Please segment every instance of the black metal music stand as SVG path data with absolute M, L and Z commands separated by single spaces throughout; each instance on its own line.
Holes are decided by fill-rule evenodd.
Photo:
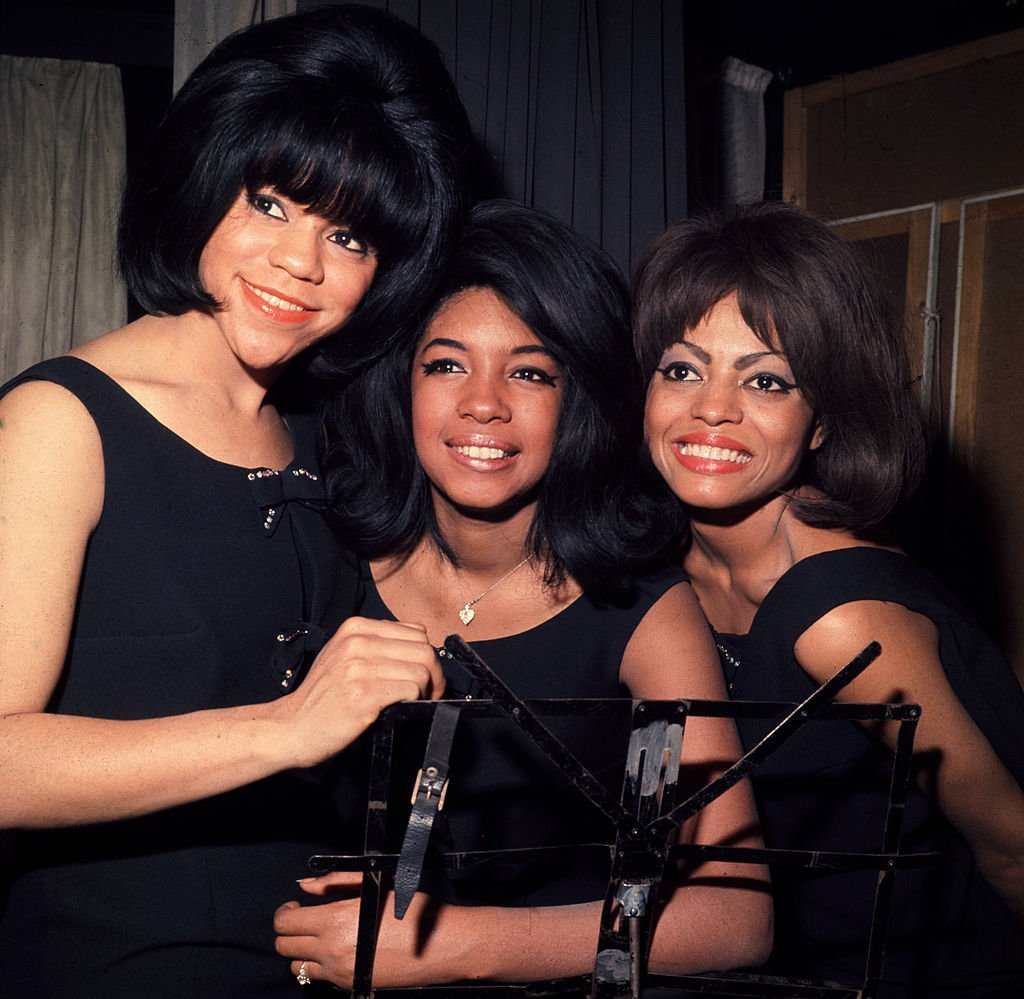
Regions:
M 569 699 L 521 701 L 457 635 L 447 639 L 444 650 L 476 680 L 487 697 L 459 702 L 461 715 L 477 718 L 509 718 L 564 774 L 581 795 L 609 819 L 616 830 L 615 842 L 496 851 L 447 852 L 441 857 L 446 870 L 482 869 L 513 854 L 527 860 L 570 859 L 592 850 L 607 858 L 610 872 L 592 975 L 531 983 L 375 988 L 372 983 L 376 937 L 385 891 L 383 876 L 395 872 L 400 856 L 385 850 L 395 732 L 408 721 L 431 721 L 441 702 L 403 702 L 386 710 L 374 729 L 364 853 L 360 855 L 319 855 L 310 859 L 315 873 L 339 870 L 363 872 L 352 998 L 427 999 L 433 994 L 469 999 L 554 996 L 637 997 L 644 986 L 684 989 L 688 995 L 809 999 L 874 999 L 882 968 L 891 894 L 898 871 L 933 863 L 936 855 L 900 853 L 901 822 L 910 776 L 913 741 L 920 710 L 917 705 L 833 704 L 834 695 L 868 666 L 882 650 L 874 642 L 800 704 L 690 700 L 631 702 L 632 722 L 621 798 L 616 799 L 545 726 L 543 718 L 585 715 L 610 718 L 624 707 L 621 699 Z M 740 972 L 662 977 L 644 972 L 654 900 L 671 864 L 679 860 L 720 860 L 761 865 L 878 872 L 862 982 L 857 986 Z M 899 733 L 893 763 L 880 853 L 828 853 L 817 850 L 758 849 L 669 842 L 676 828 L 743 778 L 809 720 L 898 721 Z M 716 779 L 681 802 L 676 802 L 680 753 L 687 717 L 781 718 L 767 736 Z

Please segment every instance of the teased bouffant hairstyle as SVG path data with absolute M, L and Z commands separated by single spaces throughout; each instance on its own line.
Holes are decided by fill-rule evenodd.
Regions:
M 875 279 L 851 247 L 819 220 L 801 209 L 782 203 L 760 203 L 721 210 L 676 223 L 653 244 L 639 264 L 634 284 L 633 328 L 636 350 L 643 371 L 649 379 L 664 351 L 696 327 L 718 302 L 735 292 L 744 320 L 763 343 L 786 354 L 799 388 L 813 410 L 825 437 L 821 446 L 808 454 L 801 474 L 803 483 L 815 487 L 823 496 L 793 499 L 793 509 L 804 522 L 816 526 L 858 529 L 875 525 L 916 488 L 924 463 L 923 435 L 911 379 L 902 324 L 895 320 Z
M 199 257 L 212 233 L 241 191 L 270 186 L 313 212 L 344 224 L 374 248 L 379 262 L 370 291 L 339 334 L 321 344 L 320 363 L 326 374 L 346 370 L 382 351 L 427 294 L 464 218 L 466 195 L 465 163 L 470 150 L 469 123 L 437 48 L 410 25 L 380 10 L 345 4 L 276 19 L 234 33 L 217 46 L 183 84 L 143 155 L 131 166 L 122 205 L 119 230 L 119 265 L 131 292 L 147 312 L 171 315 L 219 307 L 198 278 Z
M 549 467 L 540 483 L 529 548 L 545 564 L 549 582 L 571 576 L 592 593 L 611 586 L 679 530 L 678 522 L 656 524 L 636 468 L 642 447 L 642 387 L 628 332 L 628 296 L 616 265 L 596 246 L 555 218 L 501 199 L 476 205 L 419 332 L 332 397 L 327 409 L 328 447 L 326 458 L 327 486 L 342 538 L 365 557 L 408 553 L 428 531 L 450 559 L 455 557 L 439 534 L 433 511 L 430 486 L 413 446 L 410 379 L 416 346 L 438 308 L 468 288 L 490 288 L 529 327 L 560 362 L 564 387 L 555 443 Z

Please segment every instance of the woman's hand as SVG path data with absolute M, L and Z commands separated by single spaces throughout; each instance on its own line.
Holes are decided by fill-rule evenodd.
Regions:
M 345 748 L 372 724 L 384 708 L 399 701 L 441 697 L 445 683 L 436 652 L 427 639 L 425 628 L 419 625 L 357 618 L 349 618 L 325 644 L 300 687 L 279 702 L 290 723 L 293 760 L 288 765 L 316 765 Z
M 358 873 L 333 873 L 298 882 L 303 891 L 315 896 L 348 895 L 338 900 L 304 907 L 297 901 L 288 901 L 277 910 L 274 919 L 277 952 L 291 961 L 291 971 L 296 976 L 304 962 L 304 972 L 313 980 L 323 980 L 345 989 L 352 987 L 358 923 L 359 891 L 362 875 Z M 459 944 L 470 934 L 455 932 L 455 925 L 464 916 L 482 911 L 439 905 L 421 892 L 416 894 L 403 920 L 394 919 L 393 896 L 389 892 L 385 897 L 374 963 L 373 984 L 379 987 L 394 987 L 444 983 L 470 977 Z M 444 936 L 445 946 L 440 947 L 430 940 L 436 925 Z

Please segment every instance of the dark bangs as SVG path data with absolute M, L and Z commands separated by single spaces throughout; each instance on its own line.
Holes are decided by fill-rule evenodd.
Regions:
M 768 349 L 784 353 L 803 398 L 820 414 L 820 356 L 828 351 L 829 331 L 821 327 L 828 319 L 819 314 L 800 294 L 800 288 L 786 287 L 774 280 L 769 270 L 753 271 L 740 275 L 736 284 L 721 297 L 735 292 L 740 312 L 745 323 Z
M 808 355 L 822 343 L 822 317 L 816 307 L 819 294 L 809 294 L 818 274 L 806 271 L 795 258 L 791 260 L 783 247 L 763 243 L 760 234 L 724 223 L 719 232 L 714 217 L 680 222 L 656 241 L 640 264 L 635 279 L 633 313 L 634 347 L 645 379 L 649 379 L 664 351 L 695 329 L 720 301 L 735 293 L 743 320 L 767 348 L 785 353 L 799 385 L 812 406 L 816 406 L 816 378 L 808 370 Z
M 401 332 L 430 291 L 462 222 L 467 194 L 465 171 L 470 134 L 464 111 L 437 48 L 403 20 L 367 7 L 345 4 L 279 18 L 236 33 L 217 46 L 185 82 L 143 153 L 130 165 L 119 223 L 119 265 L 131 292 L 147 312 L 172 315 L 218 307 L 199 281 L 198 267 L 204 246 L 240 192 L 270 185 L 304 208 L 349 227 L 377 251 L 378 264 L 370 290 L 340 332 L 318 346 L 321 373 L 342 375 L 384 350 Z
M 633 330 L 635 351 L 644 377 L 648 380 L 659 363 L 664 351 L 680 341 L 686 332 L 695 328 L 717 303 L 735 290 L 740 275 L 730 262 L 710 259 L 703 266 L 679 245 L 679 228 L 669 231 L 651 247 L 636 273 L 633 300 Z
M 375 109 L 362 102 L 322 101 L 324 107 L 318 107 L 317 95 L 324 88 L 314 82 L 298 114 L 292 103 L 294 94 L 282 95 L 280 114 L 269 113 L 260 124 L 259 133 L 248 140 L 253 156 L 244 171 L 244 186 L 251 192 L 269 185 L 308 211 L 350 228 L 373 248 L 382 264 L 390 260 L 406 246 L 423 238 L 428 222 L 417 198 L 416 169 L 405 147 L 392 148 L 390 128 Z

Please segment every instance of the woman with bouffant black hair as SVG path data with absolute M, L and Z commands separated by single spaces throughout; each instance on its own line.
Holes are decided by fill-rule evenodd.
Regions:
M 218 305 L 197 274 L 202 250 L 242 189 L 252 193 L 267 185 L 318 216 L 339 220 L 372 247 L 377 269 L 370 290 L 348 318 L 340 335 L 318 345 L 324 368 L 348 370 L 358 361 L 383 350 L 428 288 L 452 243 L 453 221 L 460 217 L 466 195 L 464 171 L 471 151 L 461 102 L 437 52 L 419 33 L 397 19 L 355 6 L 316 10 L 297 18 L 272 20 L 233 35 L 218 46 L 183 85 L 164 121 L 128 174 L 119 229 L 119 263 L 130 290 L 148 313 L 173 316 Z
M 948 591 L 911 561 L 877 525 L 915 488 L 922 464 L 922 437 L 901 327 L 888 313 L 878 284 L 850 247 L 819 220 L 792 206 L 767 202 L 681 221 L 656 241 L 638 268 L 633 335 L 647 377 L 646 433 L 653 462 L 691 520 L 682 561 L 715 635 L 734 698 L 797 703 L 874 640 L 882 654 L 837 696 L 847 702 L 920 703 L 912 781 L 905 806 L 902 843 L 907 851 L 939 854 L 936 865 L 897 873 L 878 997 L 1014 997 L 1024 991 L 1024 694 L 1006 661 Z M 898 725 L 843 721 L 806 725 L 752 775 L 768 846 L 864 854 L 880 850 Z M 851 985 L 863 981 L 877 871 L 808 871 L 782 867 L 773 871 L 776 924 L 775 949 L 766 970 L 794 979 L 819 978 Z M 770 730 L 772 720 L 740 719 L 740 734 L 748 749 Z
M 285 997 L 297 984 L 273 950 L 271 917 L 312 854 L 336 846 L 342 829 L 332 801 L 305 769 L 336 755 L 395 700 L 438 695 L 444 682 L 422 627 L 354 618 L 359 579 L 324 522 L 319 456 L 322 428 L 307 398 L 283 402 L 282 379 L 314 362 L 325 373 L 351 370 L 381 352 L 422 303 L 462 221 L 467 122 L 437 50 L 405 22 L 369 8 L 343 5 L 275 20 L 236 33 L 214 50 L 183 86 L 142 158 L 131 167 L 120 222 L 120 262 L 129 287 L 148 314 L 71 352 L 33 367 L 0 389 L 0 634 L 0 823 L 14 831 L 11 893 L 0 926 L 0 980 L 5 994 L 44 997 Z

